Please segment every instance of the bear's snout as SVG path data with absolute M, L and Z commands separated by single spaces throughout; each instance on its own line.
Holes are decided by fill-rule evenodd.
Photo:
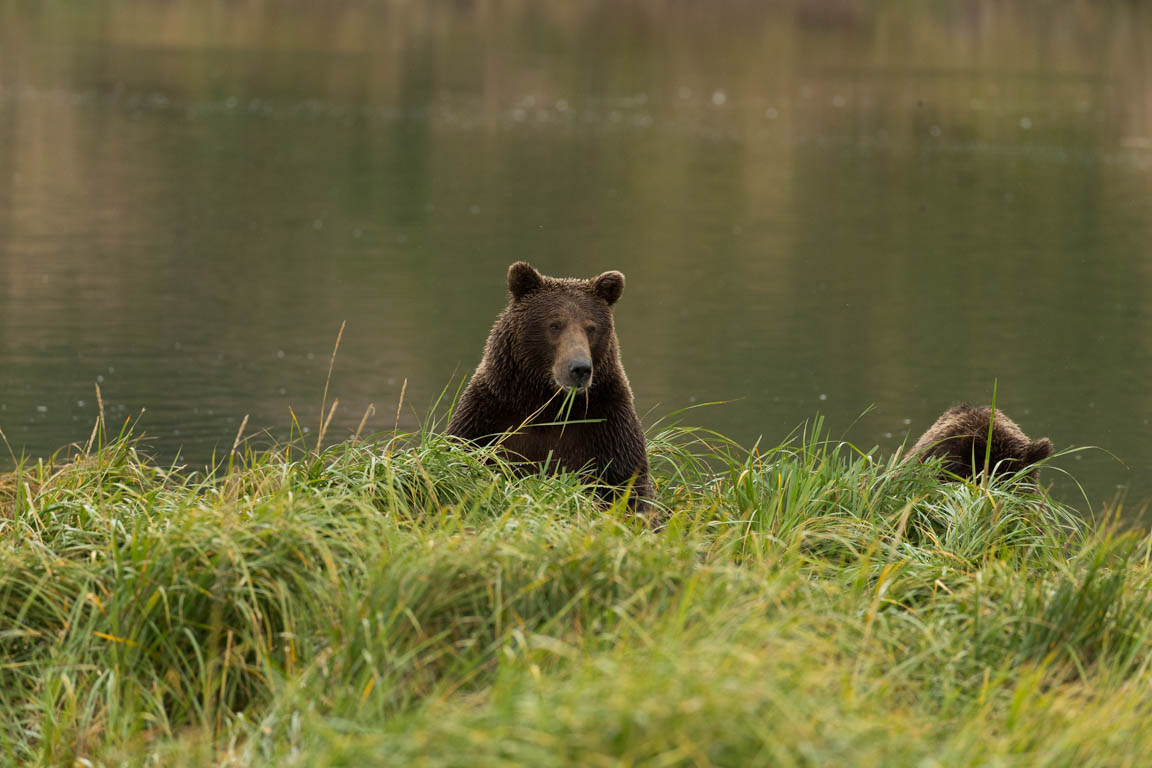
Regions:
M 581 390 L 590 386 L 593 373 L 593 367 L 589 358 L 582 355 L 568 357 L 558 361 L 553 370 L 553 377 L 557 386 L 561 389 L 574 389 Z
M 591 377 L 592 371 L 592 366 L 590 361 L 581 359 L 570 362 L 568 366 L 568 378 L 572 386 L 583 387 L 587 384 Z
M 591 351 L 586 334 L 574 325 L 570 325 L 558 338 L 553 360 L 552 375 L 555 385 L 561 389 L 583 390 L 591 386 L 593 367 Z

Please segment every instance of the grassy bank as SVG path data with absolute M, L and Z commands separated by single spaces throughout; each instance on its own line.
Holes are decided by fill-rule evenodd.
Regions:
M 907 467 L 802 433 L 777 448 L 746 450 L 700 430 L 672 429 L 652 436 L 653 471 L 668 525 L 654 532 L 621 508 L 599 509 L 574 477 L 517 477 L 502 466 L 431 435 L 339 444 L 319 454 L 292 448 L 231 461 L 210 477 L 154 465 L 127 436 L 63 462 L 23 464 L 0 479 L 0 746 L 6 764 L 203 766 L 446 765 L 1143 766 L 1152 750 L 1152 607 L 1149 592 L 1151 538 L 1097 526 L 1041 495 L 1008 486 L 941 485 L 928 467 Z

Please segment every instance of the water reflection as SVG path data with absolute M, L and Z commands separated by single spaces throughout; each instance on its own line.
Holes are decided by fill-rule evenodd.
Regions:
M 1098 502 L 1126 483 L 1139 499 L 1151 494 L 1148 404 L 1152 158 L 1152 28 L 1148 11 L 1133 3 L 1014 8 L 991 2 L 944 6 L 884 2 L 866 11 L 846 3 L 617 3 L 239 3 L 223 8 L 186 1 L 0 5 L 0 425 L 14 443 L 38 454 L 87 436 L 95 412 L 94 381 L 119 419 L 139 412 L 159 454 L 204 460 L 214 445 L 229 447 L 241 419 L 284 435 L 292 411 L 315 428 L 331 348 L 341 321 L 349 321 L 331 388 L 341 400 L 334 433 L 353 431 L 370 401 L 380 406 L 369 427 L 391 428 L 401 387 L 409 381 L 400 425 L 412 428 L 445 386 L 472 368 L 502 298 L 504 267 L 525 258 L 552 274 L 588 275 L 619 268 L 630 278 L 617 323 L 640 411 L 658 414 L 699 401 L 735 400 L 691 416 L 746 440 L 777 440 L 819 410 L 838 431 L 850 428 L 849 438 L 889 451 L 957 399 L 987 402 L 997 381 L 1000 403 L 1029 433 L 1067 444 L 1102 444 L 1125 459 L 1127 468 L 1097 453 L 1064 459 Z

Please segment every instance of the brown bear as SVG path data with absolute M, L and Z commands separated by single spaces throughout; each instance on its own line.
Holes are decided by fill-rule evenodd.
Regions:
M 943 477 L 957 476 L 974 479 L 983 473 L 987 454 L 988 466 L 992 475 L 1011 475 L 1050 456 L 1054 448 L 1048 438 L 1031 441 L 1015 422 L 998 409 L 994 411 L 990 406 L 975 407 L 965 403 L 954 406 L 945 412 L 917 441 L 908 455 L 922 462 L 938 457 L 942 459 Z M 991 431 L 991 451 L 987 451 L 990 427 Z M 1035 480 L 1035 469 L 1026 476 L 1031 480 Z
M 601 495 L 609 496 L 633 482 L 631 505 L 646 508 L 651 493 L 644 435 L 621 361 L 611 313 L 625 286 L 624 274 L 611 270 L 589 280 L 545 277 L 527 263 L 517 261 L 507 272 L 510 301 L 491 329 L 482 359 L 451 416 L 447 433 L 482 445 L 498 444 L 513 461 L 522 460 L 537 468 L 554 466 L 571 471 L 590 470 L 601 483 Z

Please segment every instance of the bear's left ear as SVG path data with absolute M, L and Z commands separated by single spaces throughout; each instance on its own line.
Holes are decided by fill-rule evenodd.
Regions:
M 621 296 L 625 285 L 625 277 L 620 271 L 606 271 L 593 280 L 593 292 L 611 306 L 615 304 Z
M 1053 451 L 1053 446 L 1051 442 L 1048 438 L 1042 438 L 1031 443 L 1030 447 L 1026 450 L 1026 464 L 1032 464 L 1041 461 L 1049 457 Z
M 509 267 L 507 278 L 509 290 L 514 299 L 519 299 L 527 294 L 540 288 L 543 283 L 543 276 L 528 263 L 521 261 L 513 264 Z

